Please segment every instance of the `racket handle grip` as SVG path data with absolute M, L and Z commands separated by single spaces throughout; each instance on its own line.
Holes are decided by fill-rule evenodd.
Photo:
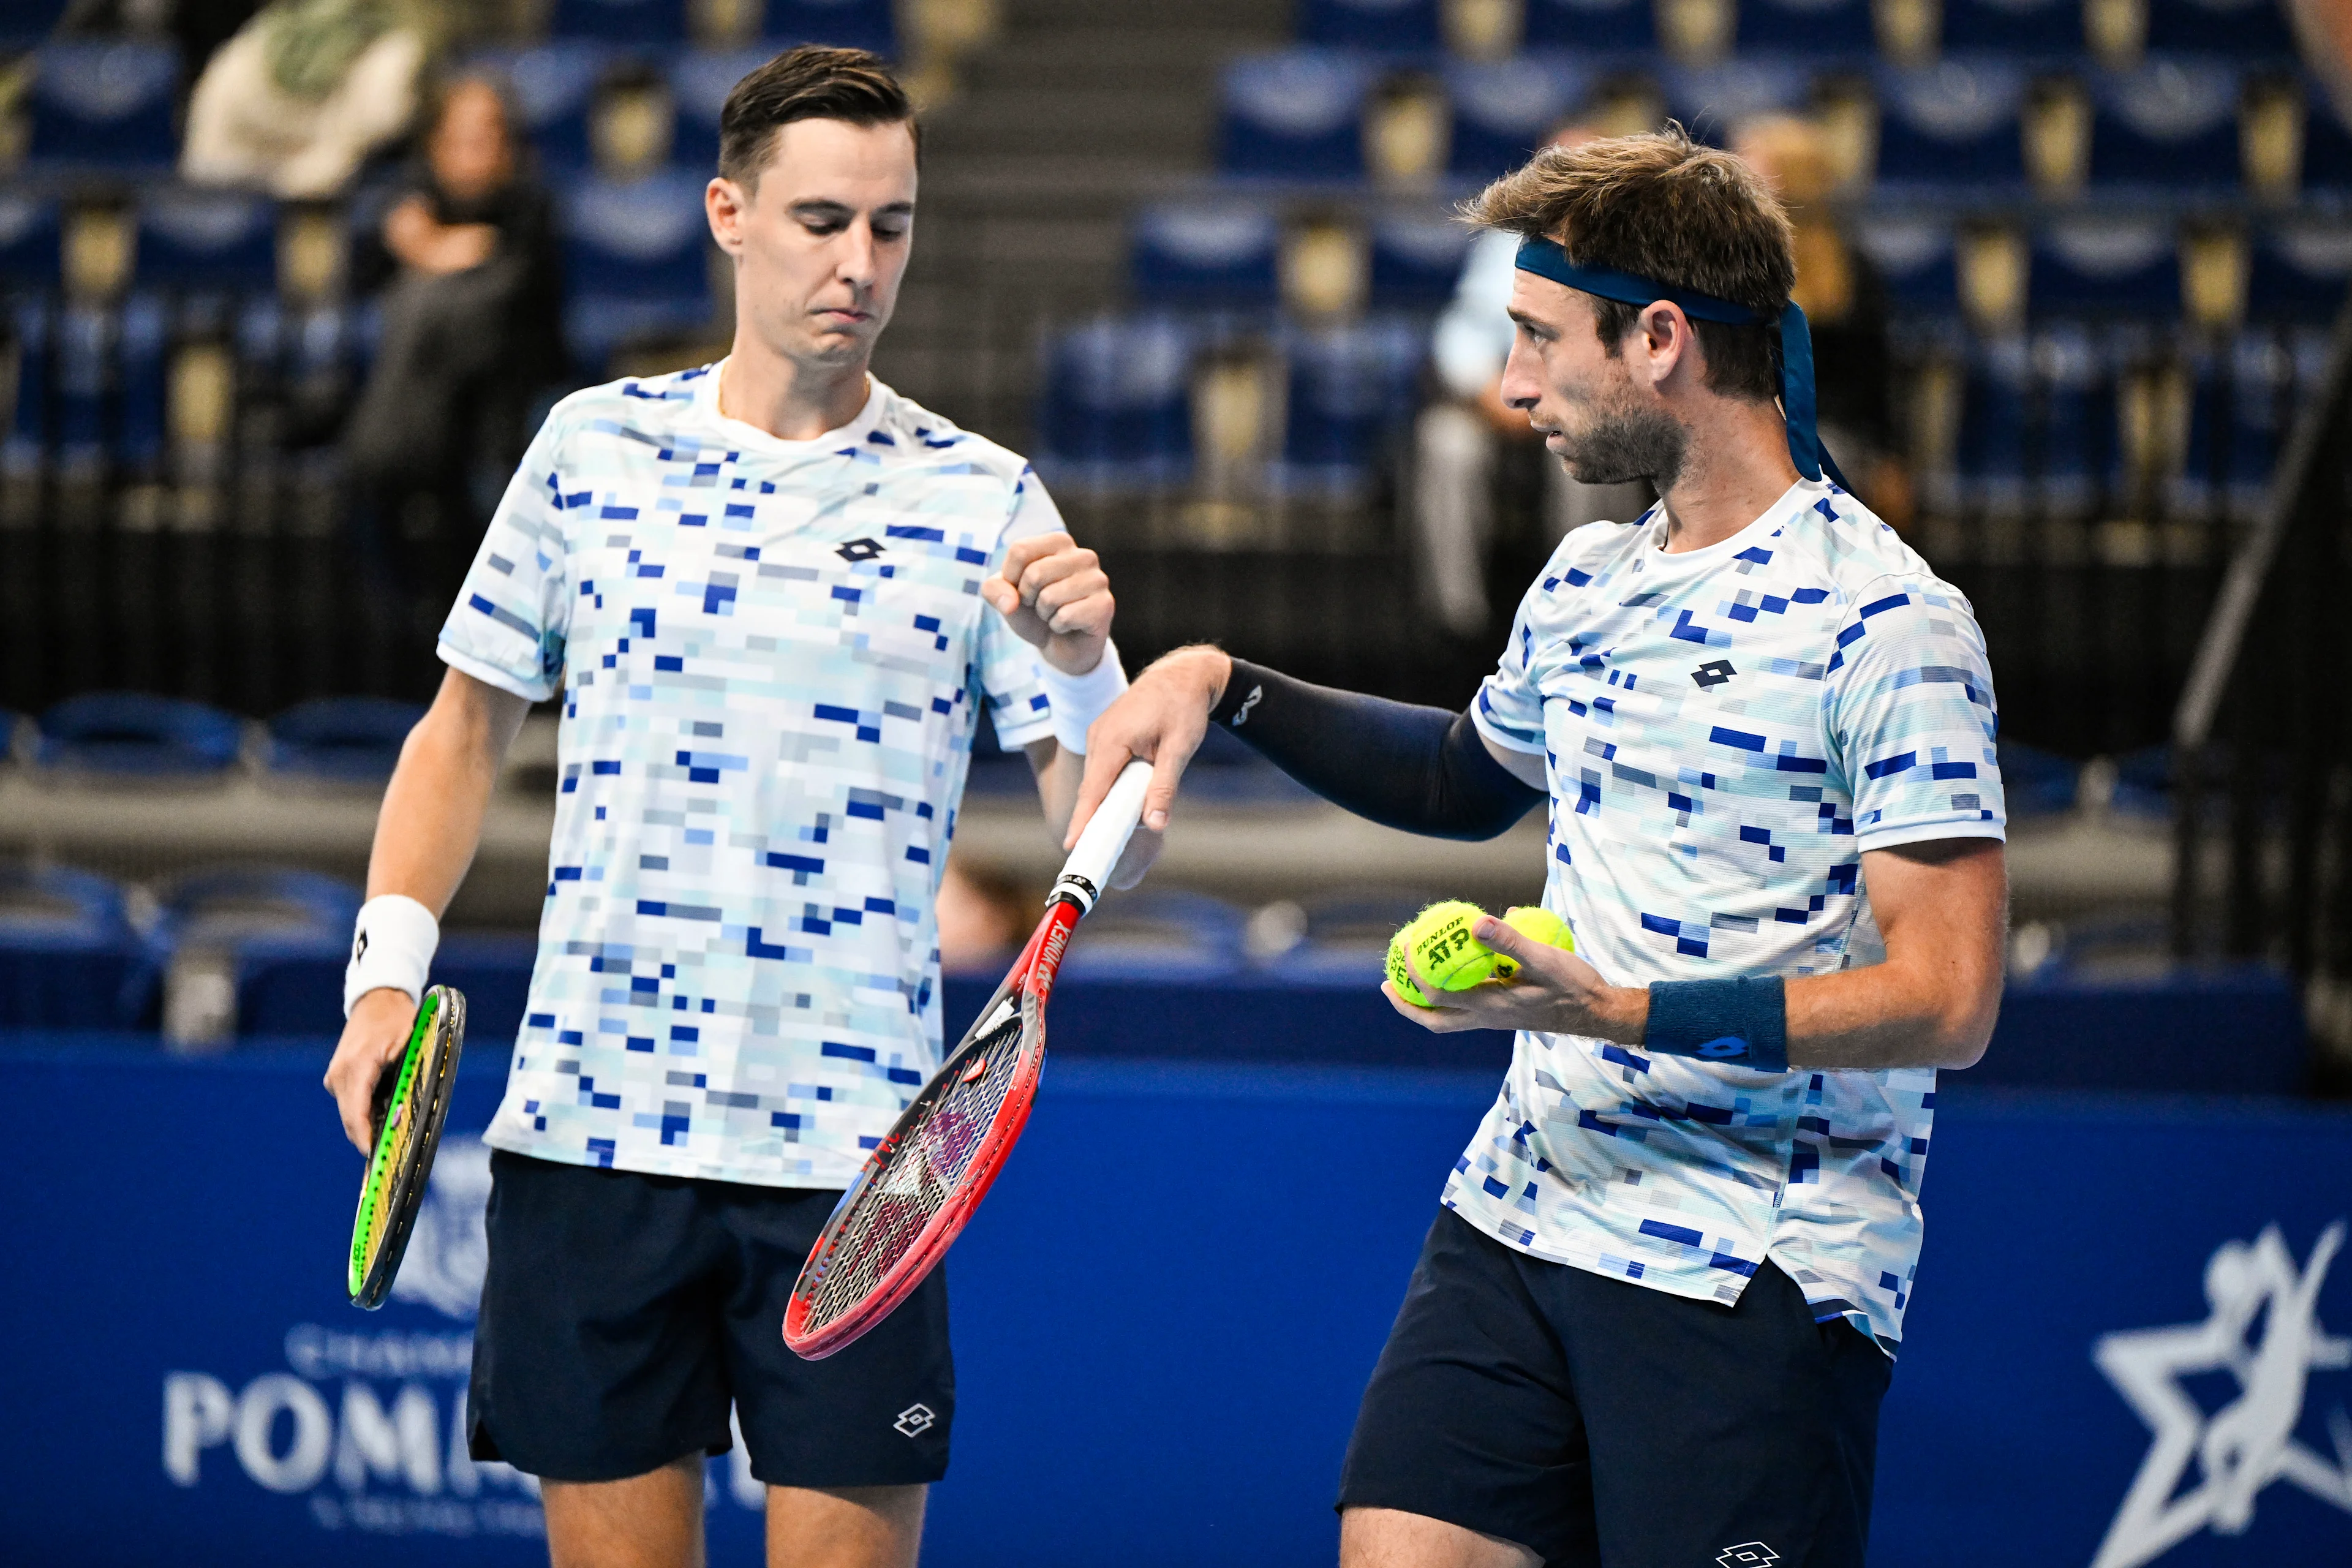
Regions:
M 1054 886 L 1048 900 L 1067 898 L 1077 905 L 1082 914 L 1090 911 L 1126 848 L 1139 820 L 1152 770 L 1150 763 L 1138 759 L 1127 764 L 1086 826 Z

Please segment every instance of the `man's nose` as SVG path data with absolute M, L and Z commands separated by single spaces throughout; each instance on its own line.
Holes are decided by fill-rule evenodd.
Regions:
M 845 231 L 836 261 L 836 276 L 861 290 L 871 286 L 877 275 L 877 247 L 875 237 L 869 225 L 861 220 L 851 225 Z
M 1508 407 L 1523 411 L 1531 411 L 1540 399 L 1541 388 L 1535 357 L 1522 336 L 1516 336 L 1504 368 L 1499 392 L 1502 402 Z

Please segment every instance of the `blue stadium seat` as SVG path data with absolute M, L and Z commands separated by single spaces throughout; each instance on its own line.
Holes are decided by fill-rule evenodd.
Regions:
M 2026 85 L 2025 72 L 2014 63 L 1998 57 L 1951 58 L 1925 68 L 1881 69 L 1875 81 L 1880 110 L 1876 174 L 1882 183 L 2021 184 L 2025 177 L 2021 116 Z
M 2023 57 L 2078 55 L 2085 46 L 2082 0 L 1945 0 L 1942 43 L 1944 49 L 2000 51 Z
M 1585 54 L 1640 54 L 1654 49 L 1656 44 L 1653 5 L 1649 0 L 1527 0 L 1522 37 L 1524 47 L 1531 50 L 1570 49 Z
M 891 0 L 767 0 L 761 36 L 777 45 L 805 42 L 865 48 L 886 57 L 895 57 L 898 48 Z
M 7 14 L 0 16 L 0 44 L 29 48 L 50 33 L 70 7 L 71 0 L 13 0 Z
M 1448 165 L 1453 174 L 1481 182 L 1490 180 L 1520 165 L 1582 100 L 1591 86 L 1591 72 L 1560 57 L 1524 56 L 1512 59 L 1484 63 L 1454 62 L 1444 74 L 1452 117 Z
M 52 391 L 58 458 L 69 468 L 101 464 L 112 429 L 107 405 L 113 384 L 120 314 L 105 305 L 78 303 L 68 306 L 59 315 L 53 355 Z
M 1286 333 L 1284 346 L 1288 363 L 1288 420 L 1277 479 L 1284 489 L 1337 496 L 1356 492 L 1375 479 L 1395 433 L 1412 420 L 1417 378 L 1425 350 L 1424 335 L 1404 321 L 1377 321 L 1349 326 Z
M 175 52 L 169 47 L 112 42 L 75 42 L 47 45 L 36 52 L 29 156 L 37 162 L 55 165 L 131 170 L 169 168 L 178 149 L 173 117 L 180 66 Z
M 2032 346 L 2022 335 L 2010 335 L 1970 344 L 1966 363 L 1956 464 L 1963 500 L 1989 510 L 2013 513 L 2025 509 L 2034 393 Z
M 50 395 L 50 364 L 54 319 L 52 306 L 45 297 L 34 296 L 16 300 L 9 309 L 9 329 L 17 352 L 11 421 L 0 458 L 8 471 L 21 473 L 39 468 L 51 443 Z
M 1093 486 L 1150 487 L 1180 483 L 1189 475 L 1192 458 L 1190 403 L 1193 335 L 1172 317 L 1102 318 L 1061 333 L 1049 344 L 1038 436 L 1049 482 L 1060 475 Z
M 2292 60 L 2296 54 L 2293 34 L 2280 0 L 2147 0 L 2147 47 L 2154 51 L 2192 51 L 2277 60 Z
M 1373 80 L 1373 68 L 1359 57 L 1303 49 L 1243 58 L 1228 66 L 1223 79 L 1222 169 L 1231 174 L 1304 180 L 1357 180 L 1364 174 L 1360 124 L 1365 99 Z
M 1404 895 L 1348 890 L 1307 899 L 1297 913 L 1304 918 L 1297 944 L 1282 952 L 1260 954 L 1261 962 L 1276 964 L 1286 980 L 1299 984 L 1340 984 L 1351 982 L 1376 987 L 1382 973 L 1389 937 L 1418 914 L 1423 900 Z
M 2204 512 L 2219 500 L 2233 519 L 2248 522 L 2259 516 L 2282 438 L 2284 417 L 2294 404 L 2294 361 L 2274 330 L 2265 328 L 2240 331 L 2223 352 L 2193 345 L 2187 357 L 2191 388 L 2189 425 L 2179 472 L 2171 483 L 2170 499 L 2176 510 L 2191 514 Z
M 2307 91 L 2301 182 L 2308 189 L 2339 191 L 2352 189 L 2352 128 L 2329 94 L 2315 83 Z
M 727 97 L 744 76 L 772 58 L 773 51 L 765 47 L 740 50 L 682 52 L 672 59 L 667 73 L 677 116 L 672 159 L 679 166 L 699 170 L 714 170 L 718 157 L 719 119 Z
M 61 253 L 58 205 L 52 199 L 28 195 L 0 193 L 0 288 L 43 289 L 55 287 L 59 279 Z
M 127 778 L 192 779 L 224 776 L 237 762 L 242 742 L 241 725 L 235 716 L 199 703 L 143 693 L 100 692 L 67 699 L 40 714 L 34 756 L 36 766 L 53 773 L 102 774 Z
M 556 0 L 549 24 L 550 36 L 558 38 L 591 38 L 644 46 L 683 44 L 688 35 L 688 0 Z
M 152 990 L 155 975 L 154 955 L 131 926 L 122 890 L 105 878 L 67 868 L 0 861 L 0 1026 L 14 1028 L 122 1029 L 135 1025 Z
M 1817 57 L 1829 56 L 1870 57 L 1876 47 L 1870 0 L 1739 0 L 1736 43 L 1738 49 L 1800 52 Z
M 1064 976 L 1094 980 L 1196 981 L 1214 984 L 1241 969 L 1244 918 L 1240 910 L 1218 899 L 1181 889 L 1147 887 L 1108 896 L 1089 919 L 1087 942 L 1074 945 L 1061 970 Z
M 1374 220 L 1370 236 L 1370 296 L 1374 306 L 1421 309 L 1444 305 L 1455 290 L 1473 236 L 1468 226 L 1443 214 L 1390 214 Z
M 2086 217 L 2051 222 L 2033 234 L 2029 304 L 2036 312 L 2091 315 L 2126 314 L 2155 318 L 2179 315 L 2181 300 L 2177 237 L 2168 224 L 2126 217 Z
M 2352 279 L 2352 225 L 2341 219 L 2303 218 L 2277 221 L 2257 235 L 2252 248 L 2248 296 L 2249 314 L 2260 320 L 2331 320 L 2346 300 L 2347 279 Z
M 119 418 L 114 443 L 115 460 L 128 472 L 152 475 L 160 465 L 164 451 L 172 317 L 163 298 L 142 290 L 123 301 L 119 317 L 117 360 Z
M 1278 295 L 1279 223 L 1269 212 L 1227 203 L 1213 206 L 1170 205 L 1146 208 L 1137 216 L 1130 255 L 1131 279 L 1136 299 L 1146 306 L 1224 306 L 1272 308 Z
M 1731 59 L 1708 67 L 1671 67 L 1662 74 L 1670 114 L 1683 122 L 1694 137 L 1719 144 L 1727 143 L 1741 122 L 1759 114 L 1793 110 L 1802 106 L 1811 85 L 1810 62 L 1801 58 L 1751 58 Z
M 571 300 L 566 321 L 567 339 L 582 365 L 599 365 L 615 344 L 628 338 L 690 331 L 709 319 L 707 226 L 702 202 L 705 177 L 672 171 L 625 184 L 589 179 L 571 187 L 562 214 L 565 283 Z
M 2237 70 L 2226 64 L 2160 58 L 2126 73 L 2102 73 L 2095 79 L 2090 177 L 2096 183 L 2160 185 L 2236 185 L 2241 175 L 2238 132 L 2239 84 Z
M 275 289 L 277 263 L 276 212 L 271 203 L 258 196 L 167 188 L 146 194 L 139 202 L 136 276 L 142 288 L 255 291 Z
M 1391 53 L 1418 53 L 1436 49 L 1441 40 L 1438 0 L 1303 0 L 1297 36 L 1305 44 Z
M 166 892 L 154 942 L 173 957 L 196 947 L 226 952 L 236 990 L 236 1033 L 248 1036 L 333 1035 L 341 1026 L 342 982 L 362 893 L 351 884 L 314 872 L 271 866 L 230 866 L 182 877 Z
M 2036 468 L 2042 505 L 2054 512 L 2078 516 L 2089 510 L 2116 459 L 2116 410 L 2114 369 L 2106 346 L 2088 325 L 2079 322 L 2056 322 L 2045 326 L 2035 333 L 2034 355 L 2042 397 L 2042 442 Z
M 568 39 L 528 48 L 488 51 L 473 56 L 468 64 L 500 75 L 509 85 L 522 132 L 545 163 L 557 171 L 583 167 L 592 160 L 589 123 L 598 84 L 616 55 L 613 46 L 595 40 Z
M 266 759 L 271 774 L 340 783 L 380 784 L 390 776 L 406 736 L 426 712 L 421 705 L 379 698 L 350 697 L 310 700 L 288 710 L 269 721 Z

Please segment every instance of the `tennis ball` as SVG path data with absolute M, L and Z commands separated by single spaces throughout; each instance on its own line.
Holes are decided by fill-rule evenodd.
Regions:
M 1506 923 L 1531 940 L 1572 952 L 1575 947 L 1573 936 L 1566 921 L 1556 914 L 1539 906 L 1519 906 L 1508 910 L 1503 918 Z M 1516 977 L 1518 963 L 1506 955 L 1496 954 L 1494 974 L 1496 978 L 1507 980 Z
M 1392 936 L 1387 957 L 1387 975 L 1403 999 L 1416 1005 L 1430 1005 L 1427 997 L 1415 984 L 1406 964 L 1407 952 L 1422 974 L 1445 990 L 1463 990 L 1488 979 L 1494 972 L 1497 954 L 1471 935 L 1473 926 L 1485 913 L 1477 906 L 1457 900 L 1432 904 Z

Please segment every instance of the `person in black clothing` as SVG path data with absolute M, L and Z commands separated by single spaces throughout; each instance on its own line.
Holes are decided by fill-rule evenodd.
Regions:
M 526 171 L 504 95 L 486 78 L 467 77 L 450 82 L 440 94 L 421 142 L 422 157 L 377 227 L 354 248 L 352 280 L 357 291 L 382 295 L 383 331 L 373 368 L 345 430 L 343 450 L 363 551 L 420 619 L 437 622 L 478 542 L 480 522 L 468 483 L 477 468 L 504 475 L 520 457 L 530 405 L 563 374 L 559 258 L 550 195 Z

